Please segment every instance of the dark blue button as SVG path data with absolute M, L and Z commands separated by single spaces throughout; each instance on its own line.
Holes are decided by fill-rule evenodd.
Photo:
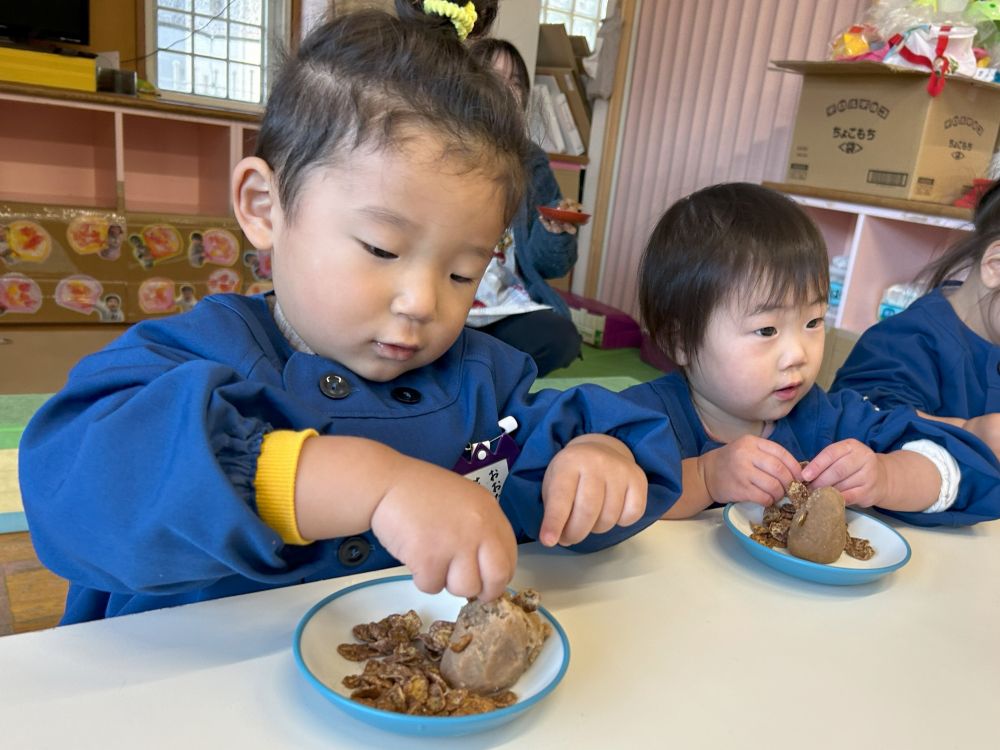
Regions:
M 322 377 L 319 384 L 321 392 L 327 397 L 333 399 L 341 399 L 346 397 L 351 394 L 352 389 L 347 380 L 342 376 L 334 373 L 330 373 Z
M 396 387 L 391 392 L 391 396 L 396 400 L 405 404 L 416 404 L 421 400 L 422 396 L 420 392 L 413 388 L 407 387 Z
M 357 567 L 366 561 L 370 555 L 371 550 L 371 546 L 366 538 L 358 536 L 346 538 L 340 546 L 338 552 L 338 558 L 341 564 L 346 567 Z

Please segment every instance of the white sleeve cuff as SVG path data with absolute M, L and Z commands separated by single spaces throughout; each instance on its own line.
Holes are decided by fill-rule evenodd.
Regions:
M 941 477 L 941 486 L 938 498 L 932 505 L 922 511 L 924 513 L 936 513 L 946 510 L 951 507 L 957 498 L 961 476 L 961 472 L 957 463 L 950 453 L 943 447 L 927 439 L 922 439 L 909 442 L 901 446 L 902 450 L 912 451 L 924 456 L 933 462 Z

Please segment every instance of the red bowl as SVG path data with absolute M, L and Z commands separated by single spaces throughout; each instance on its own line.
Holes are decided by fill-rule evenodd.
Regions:
M 544 217 L 553 220 L 582 225 L 587 223 L 591 215 L 587 213 L 546 206 L 539 206 L 538 211 Z

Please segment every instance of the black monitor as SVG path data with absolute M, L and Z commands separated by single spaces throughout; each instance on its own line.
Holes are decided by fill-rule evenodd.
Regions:
M 0 0 L 0 37 L 6 37 L 15 42 L 48 41 L 87 45 L 90 41 L 89 0 Z

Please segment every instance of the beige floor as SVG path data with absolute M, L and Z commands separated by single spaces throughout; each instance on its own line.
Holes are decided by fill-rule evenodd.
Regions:
M 56 625 L 62 614 L 68 585 L 66 581 L 56 576 L 41 565 L 36 556 L 27 532 L 0 534 L 0 636 L 52 627 Z

